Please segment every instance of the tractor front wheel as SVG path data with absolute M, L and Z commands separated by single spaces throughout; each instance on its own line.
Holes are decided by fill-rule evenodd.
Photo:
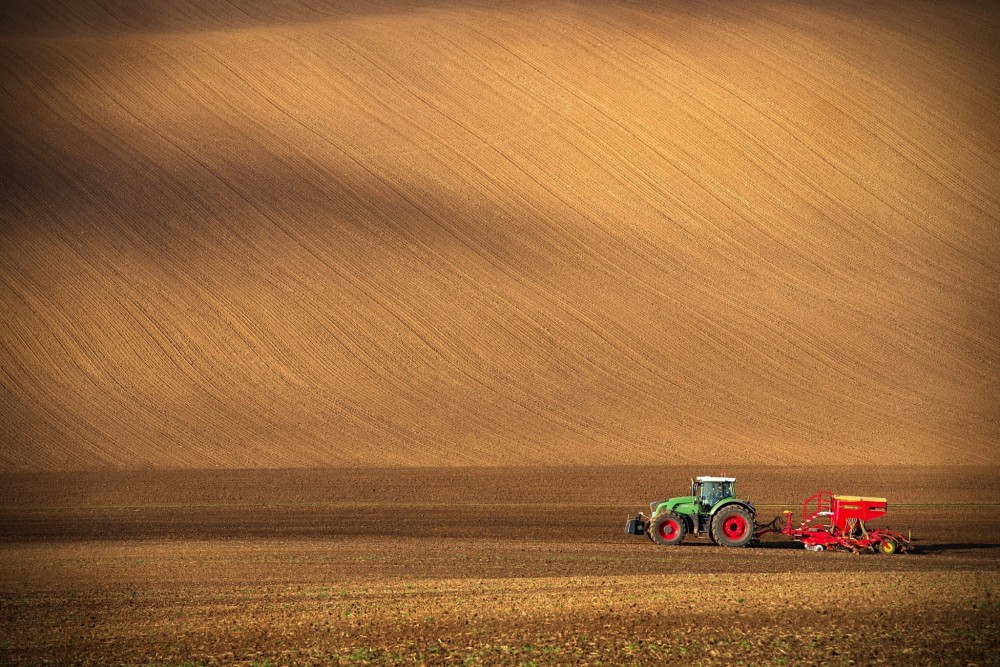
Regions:
M 686 531 L 686 525 L 682 517 L 673 512 L 661 512 L 652 522 L 650 528 L 650 536 L 655 543 L 662 545 L 675 545 L 680 543 L 684 538 Z
M 744 547 L 750 542 L 754 535 L 754 520 L 752 515 L 743 507 L 739 505 L 730 505 L 718 510 L 712 522 L 712 533 L 717 543 L 726 547 Z

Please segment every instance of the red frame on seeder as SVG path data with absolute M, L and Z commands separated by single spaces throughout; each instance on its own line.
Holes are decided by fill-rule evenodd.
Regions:
M 820 551 L 826 549 L 837 549 L 857 551 L 867 549 L 889 553 L 897 551 L 906 552 L 910 546 L 910 539 L 898 532 L 880 528 L 869 530 L 864 523 L 884 516 L 888 510 L 886 498 L 879 498 L 835 495 L 829 491 L 820 491 L 808 497 L 802 507 L 802 523 L 796 528 L 792 528 L 791 511 L 784 511 L 784 524 L 781 533 L 801 542 L 809 549 Z

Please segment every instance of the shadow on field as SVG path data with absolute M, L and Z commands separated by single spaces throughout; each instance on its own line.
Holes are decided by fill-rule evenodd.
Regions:
M 341 504 L 213 506 L 142 506 L 40 509 L 0 508 L 0 544 L 61 541 L 102 541 L 179 539 L 269 539 L 282 538 L 349 539 L 450 538 L 579 543 L 649 543 L 647 538 L 621 534 L 619 511 L 615 508 L 542 505 L 506 505 L 482 506 L 413 504 L 389 505 Z M 1000 553 L 1000 543 L 986 542 L 963 543 L 959 534 L 942 535 L 946 542 L 931 544 L 918 543 L 912 554 Z M 750 546 L 764 551 L 803 550 L 803 544 L 775 537 Z M 716 547 L 708 540 L 689 540 L 681 546 L 684 550 Z
M 749 544 L 748 548 L 756 549 L 775 550 L 801 550 L 805 547 L 800 543 L 789 541 L 769 541 Z M 671 548 L 681 548 L 683 549 L 708 547 L 714 549 L 719 547 L 707 539 L 703 540 L 687 538 L 681 544 Z M 649 544 L 652 544 L 650 540 L 641 536 L 636 536 Z
M 47 541 L 78 541 L 143 539 L 366 538 L 477 538 L 554 541 L 601 540 L 607 527 L 617 525 L 616 510 L 592 509 L 580 512 L 557 507 L 519 506 L 499 506 L 488 508 L 407 505 L 359 506 L 316 505 L 312 506 L 205 506 L 175 507 L 169 506 L 66 508 L 43 510 L 0 509 L 0 543 Z
M 796 549 L 801 550 L 805 547 L 800 543 L 789 540 L 787 541 L 761 542 L 749 545 L 751 548 L 762 549 L 785 549 L 783 550 Z
M 948 543 L 944 544 L 920 544 L 915 546 L 910 553 L 919 554 L 953 552 L 959 552 L 984 549 L 1000 549 L 1000 543 Z

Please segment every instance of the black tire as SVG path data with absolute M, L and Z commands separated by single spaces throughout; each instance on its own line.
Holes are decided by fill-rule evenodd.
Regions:
M 739 505 L 727 505 L 718 511 L 712 521 L 712 534 L 717 544 L 726 547 L 745 547 L 754 537 L 754 518 L 749 511 Z
M 683 518 L 674 512 L 661 512 L 652 522 L 649 530 L 650 538 L 656 543 L 660 545 L 675 545 L 680 543 L 683 539 L 686 533 L 686 524 Z

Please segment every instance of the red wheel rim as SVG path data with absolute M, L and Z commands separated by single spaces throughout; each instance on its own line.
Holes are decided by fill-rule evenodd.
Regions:
M 745 518 L 739 515 L 734 515 L 727 518 L 723 523 L 723 532 L 727 538 L 735 540 L 741 538 L 746 534 L 748 526 Z
M 659 534 L 662 539 L 667 540 L 673 539 L 677 535 L 679 528 L 677 521 L 673 519 L 667 519 L 659 524 Z

